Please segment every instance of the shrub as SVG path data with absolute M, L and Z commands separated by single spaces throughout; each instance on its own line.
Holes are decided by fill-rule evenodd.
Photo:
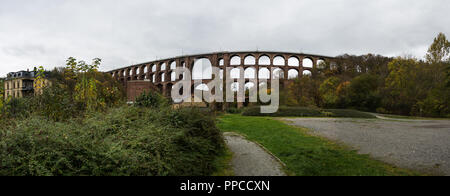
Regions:
M 169 110 L 155 110 L 146 108 L 126 107 L 121 107 L 105 113 L 97 113 L 83 120 L 71 120 L 65 123 L 57 122 L 33 115 L 26 121 L 21 121 L 14 125 L 0 128 L 0 176 L 22 176 L 26 175 L 65 176 L 78 176 L 82 175 L 97 176 L 187 176 L 210 175 L 214 170 L 213 160 L 223 149 L 223 141 L 212 117 L 191 109 Z M 176 118 L 176 122 L 169 120 L 165 122 L 152 120 L 156 117 Z
M 32 107 L 33 103 L 32 105 L 32 99 L 27 97 L 28 98 L 15 98 L 9 99 L 5 102 L 1 111 L 0 111 L 2 114 L 2 118 L 19 118 L 28 117 L 32 111 L 31 105 Z
M 141 95 L 136 98 L 134 105 L 138 107 L 145 107 L 154 108 L 158 108 L 162 106 L 166 106 L 168 102 L 168 100 L 160 94 L 151 90 L 150 91 L 142 93 Z

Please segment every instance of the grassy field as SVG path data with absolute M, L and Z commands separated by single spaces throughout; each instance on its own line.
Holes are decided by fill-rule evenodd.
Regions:
M 252 117 L 228 114 L 221 117 L 218 124 L 220 129 L 225 132 L 236 132 L 245 136 L 250 140 L 260 143 L 282 160 L 286 165 L 286 172 L 291 175 L 302 176 L 399 176 L 420 175 L 419 173 L 395 167 L 377 160 L 370 158 L 369 155 L 362 155 L 351 149 L 345 146 L 337 144 L 325 139 L 315 136 L 310 135 L 307 129 L 302 129 L 288 125 L 271 117 Z

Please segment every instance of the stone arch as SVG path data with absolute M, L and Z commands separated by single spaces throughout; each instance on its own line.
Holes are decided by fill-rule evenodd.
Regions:
M 258 79 L 270 79 L 270 73 L 269 69 L 265 68 L 260 68 L 258 72 Z
M 275 68 L 273 71 L 272 78 L 274 79 L 278 79 L 276 78 L 280 79 L 284 79 L 284 72 L 283 70 L 279 68 Z
M 166 63 L 162 63 L 160 66 L 160 71 L 166 71 L 167 69 Z
M 147 74 L 149 72 L 148 68 L 149 70 L 149 66 L 147 65 L 145 65 L 143 70 L 144 74 Z
M 151 72 L 152 70 L 152 72 L 156 72 L 157 70 L 157 65 L 155 64 L 153 65 L 152 66 Z
M 314 64 L 312 58 L 308 57 L 305 57 L 303 60 L 303 64 L 302 62 L 303 67 L 308 68 L 313 68 Z
M 290 57 L 288 60 L 288 66 L 294 67 L 298 67 L 300 66 L 300 62 L 298 58 L 296 57 Z
M 256 59 L 253 55 L 249 55 L 245 57 L 244 61 L 244 65 L 255 65 L 256 63 Z
M 279 55 L 277 56 L 275 56 L 273 60 L 273 65 L 280 66 L 285 66 L 285 58 L 283 56 Z
M 317 62 L 317 68 L 322 69 L 324 69 L 326 66 L 325 62 L 326 64 L 325 60 L 321 59 L 320 58 Z
M 199 58 L 194 61 L 194 65 L 192 69 L 192 79 L 195 80 L 212 79 L 212 66 L 211 61 L 207 58 Z
M 232 57 L 230 60 L 230 65 L 241 65 L 241 57 L 237 55 L 233 56 Z
M 141 70 L 140 69 L 139 67 L 135 67 L 134 69 L 133 67 L 135 75 L 139 75 Z
M 250 68 L 245 69 L 244 76 L 245 79 L 255 79 L 256 77 L 256 69 L 252 67 L 248 67 Z
M 165 82 L 166 81 L 165 74 L 166 73 L 160 73 L 160 82 Z
M 295 79 L 299 77 L 299 73 L 298 71 L 294 69 L 290 69 L 288 72 L 288 79 Z
M 170 78 L 171 76 L 170 81 L 174 82 L 175 80 L 176 82 L 176 74 L 173 70 L 173 72 L 170 72 Z
M 176 61 L 172 61 L 170 64 L 170 70 L 175 70 L 177 67 L 177 62 Z
M 258 62 L 259 65 L 270 65 L 271 63 L 270 57 L 267 55 L 263 55 L 259 57 Z
M 230 78 L 233 79 L 239 79 L 240 77 L 240 71 L 242 71 L 238 68 L 233 68 L 232 70 L 231 68 L 230 74 Z
M 308 70 L 304 70 L 303 73 L 304 76 L 312 76 L 312 72 Z

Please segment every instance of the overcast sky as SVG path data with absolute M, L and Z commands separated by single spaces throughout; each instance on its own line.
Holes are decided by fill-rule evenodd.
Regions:
M 346 53 L 359 54 L 375 53 L 390 56 L 412 55 L 423 58 L 434 37 L 441 31 L 450 37 L 450 1 L 444 0 L 321 0 L 91 0 L 0 0 L 0 77 L 4 77 L 8 72 L 23 70 L 41 65 L 48 69 L 64 65 L 66 59 L 71 56 L 88 61 L 96 57 L 103 59 L 101 70 L 109 70 L 143 62 L 187 54 L 241 50 L 268 50 L 298 52 L 335 56 Z

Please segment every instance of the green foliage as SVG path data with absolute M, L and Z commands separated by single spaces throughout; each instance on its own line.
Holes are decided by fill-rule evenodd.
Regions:
M 33 111 L 38 115 L 44 116 L 51 120 L 56 121 L 62 121 L 70 119 L 76 117 L 82 116 L 84 109 L 82 104 L 73 100 L 73 98 L 69 92 L 60 84 L 56 84 L 51 86 L 45 87 L 42 94 L 34 98 Z
M 445 34 L 441 33 L 440 32 L 436 38 L 435 38 L 433 43 L 428 50 L 428 54 L 427 52 L 426 58 L 428 62 L 433 64 L 435 63 L 450 62 L 450 43 L 446 38 Z
M 1 111 L 0 110 L 1 116 L 1 117 L 7 119 L 11 119 L 24 118 L 29 116 L 32 111 L 32 99 L 28 98 L 18 98 L 12 99 L 14 98 L 8 98 L 4 104 Z
M 368 74 L 365 74 L 358 76 L 351 81 L 349 88 L 348 96 L 348 100 L 350 100 L 350 107 L 358 108 L 359 109 L 369 111 L 374 111 L 380 106 L 381 102 L 381 97 L 378 92 L 379 84 L 378 77 L 374 75 Z
M 5 96 L 4 81 L 3 79 L 0 79 L 0 111 L 4 110 L 3 109 Z M 0 118 L 1 116 L 1 111 L 0 113 Z
M 239 114 L 243 112 L 243 109 L 239 109 L 236 107 L 230 107 L 226 109 L 226 112 L 232 114 Z
M 444 34 L 440 33 L 429 48 L 425 61 L 418 60 L 413 58 L 389 58 L 371 54 L 359 56 L 346 55 L 338 56 L 333 63 L 329 62 L 324 63 L 325 69 L 315 70 L 312 77 L 303 77 L 290 83 L 285 90 L 281 92 L 282 97 L 280 103 L 284 106 L 293 106 L 355 109 L 374 112 L 379 111 L 383 113 L 437 117 L 450 116 L 449 109 L 450 67 L 450 45 Z
M 14 125 L 0 127 L 0 176 L 7 176 L 81 176 L 87 175 L 92 176 L 196 176 L 209 175 L 215 171 L 214 159 L 223 152 L 223 140 L 220 132 L 216 127 L 213 118 L 193 109 L 165 110 L 129 107 L 121 107 L 105 113 L 96 113 L 85 119 L 73 120 L 63 123 L 53 121 L 37 116 L 32 116 L 25 121 L 21 121 Z M 176 121 L 161 122 L 153 119 L 169 119 L 174 116 L 178 117 Z
M 147 92 L 144 92 L 139 96 L 136 98 L 134 105 L 138 107 L 157 108 L 165 106 L 169 105 L 168 104 L 168 100 L 163 96 L 159 93 L 151 90 Z
M 339 78 L 335 77 L 331 77 L 327 79 L 320 85 L 319 91 L 322 96 L 323 106 L 329 108 L 337 107 L 338 101 L 339 101 L 339 97 L 337 93 L 337 88 L 341 82 Z
M 332 109 L 321 109 L 302 107 L 280 107 L 276 113 L 267 114 L 261 113 L 260 107 L 249 107 L 251 108 L 246 108 L 242 115 L 245 116 L 261 116 L 284 117 L 334 117 L 357 118 L 375 118 L 375 116 L 367 113 L 361 112 L 354 110 Z

